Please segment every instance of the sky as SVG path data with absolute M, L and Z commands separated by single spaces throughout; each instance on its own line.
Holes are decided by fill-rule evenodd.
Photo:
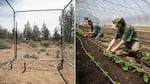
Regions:
M 27 22 L 28 21 L 29 21 L 32 28 L 34 24 L 37 24 L 39 28 L 41 28 L 43 23 L 45 23 L 47 27 L 48 29 L 49 27 L 50 32 L 53 33 L 53 32 L 56 27 L 60 27 L 59 22 L 59 16 L 61 15 L 61 11 L 50 11 L 46 12 L 45 11 L 41 12 L 26 12 L 16 13 L 16 18 L 18 31 L 21 32 L 23 31 L 24 27 L 24 26 Z M 15 10 L 15 11 L 28 10 L 32 10 L 49 9 L 62 9 L 72 0 L 8 0 L 11 4 Z M 1 10 L 0 17 L 0 25 L 5 28 L 6 28 L 10 31 L 12 30 L 13 26 L 13 13 L 9 6 L 8 5 L 5 1 L 6 0 L 0 0 L 0 12 Z M 66 10 L 70 8 L 68 6 L 68 8 Z

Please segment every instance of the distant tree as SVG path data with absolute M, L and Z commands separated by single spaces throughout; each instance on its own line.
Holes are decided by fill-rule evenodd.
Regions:
M 15 29 L 13 27 L 12 32 L 11 39 L 14 39 Z
M 12 33 L 9 34 L 9 38 L 14 39 L 15 41 L 15 39 L 19 40 L 23 40 L 24 36 L 22 35 L 24 34 L 17 31 L 17 34 L 14 28 L 12 30 Z M 14 38 L 15 35 L 16 38 Z
M 53 36 L 53 38 L 55 41 L 59 41 L 61 38 L 61 34 L 60 36 L 58 28 L 55 28 Z
M 23 40 L 23 33 L 17 32 L 17 40 Z
M 25 26 L 23 34 L 25 39 L 27 40 L 32 39 L 32 29 L 31 29 L 29 21 L 28 21 L 26 25 L 25 23 Z
M 67 11 L 63 11 L 63 12 L 60 18 L 60 24 L 62 28 L 63 35 L 64 39 L 64 41 L 70 43 L 72 40 L 72 29 L 74 25 L 73 26 L 74 22 L 74 8 L 72 4 L 71 3 L 70 10 Z
M 33 33 L 32 31 L 33 36 L 33 40 L 36 41 L 40 40 L 40 34 L 39 27 L 36 25 L 34 25 L 33 28 Z
M 6 29 L 4 29 L 0 24 L 0 39 L 10 39 L 10 32 Z
M 45 23 L 43 23 L 42 28 L 42 36 L 43 40 L 49 40 L 50 34 L 48 28 L 47 28 Z

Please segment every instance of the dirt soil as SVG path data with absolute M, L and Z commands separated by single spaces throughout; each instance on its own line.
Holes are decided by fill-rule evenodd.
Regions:
M 75 84 L 75 73 L 76 73 L 74 68 L 69 65 L 65 62 L 64 62 L 63 66 L 64 64 L 63 69 L 62 71 L 61 69 L 61 74 L 62 72 L 63 76 L 67 82 L 69 84 Z
M 59 73 L 58 72 L 56 67 L 57 67 L 58 62 L 53 61 L 51 62 L 33 62 L 29 61 L 31 62 L 25 62 L 27 63 L 27 67 L 28 67 L 26 71 L 27 72 L 22 73 L 24 69 L 23 66 L 23 61 L 19 60 L 16 60 L 13 64 L 13 69 L 11 70 L 9 70 L 9 67 L 0 72 L 0 84 L 65 84 L 63 79 L 61 77 Z
M 74 65 L 75 63 L 75 55 L 74 57 L 75 53 L 75 46 L 76 45 L 69 44 L 65 45 L 65 46 L 63 50 L 63 54 L 65 59 L 69 62 Z M 73 62 L 73 60 L 74 60 L 74 61 Z
M 111 61 L 108 57 L 104 56 L 100 50 L 100 48 L 96 45 L 92 43 L 90 42 L 92 41 L 90 41 L 85 38 L 80 36 L 80 38 L 81 38 L 83 42 L 85 47 L 90 54 L 92 54 L 93 57 L 94 55 L 95 60 L 100 62 L 101 63 L 103 68 L 107 71 L 108 71 L 113 80 L 120 82 L 122 84 L 144 84 L 144 82 L 142 78 L 139 74 L 135 73 L 134 73 L 131 71 L 126 72 L 124 71 L 123 70 L 120 66 Z M 93 67 L 93 71 L 95 71 L 94 69 Z
M 13 66 L 12 70 L 10 70 L 10 66 L 8 66 L 1 71 L 0 72 L 0 84 L 66 84 L 64 80 L 61 76 L 57 69 L 57 65 L 61 62 L 59 61 L 39 61 L 38 59 L 54 59 L 60 58 L 60 46 L 52 45 L 48 46 L 47 48 L 42 46 L 38 43 L 36 44 L 39 46 L 34 48 L 25 43 L 19 43 L 17 47 L 17 54 L 18 58 L 13 63 L 12 62 Z M 14 49 L 12 45 L 12 48 L 8 49 L 2 49 L 0 53 L 1 54 L 0 59 L 0 68 L 2 68 L 2 66 L 6 64 L 6 62 L 10 61 L 13 59 L 14 53 Z M 61 69 L 62 74 L 67 82 L 69 84 L 73 84 L 74 82 L 74 69 L 67 64 L 64 63 L 64 67 L 62 71 Z M 31 58 L 24 58 L 24 54 L 25 55 L 28 54 L 29 56 L 34 55 L 35 57 L 39 58 L 37 59 Z M 74 63 L 74 58 L 72 54 L 70 57 L 70 62 Z M 22 72 L 24 71 L 24 63 L 26 63 L 26 70 L 23 74 Z M 68 48 L 65 50 L 69 49 L 71 52 L 70 48 L 66 47 Z M 34 59 L 34 61 L 32 60 L 28 60 L 30 59 Z
M 77 58 L 77 65 L 76 72 L 77 70 L 76 74 L 77 72 L 77 78 L 76 80 L 77 84 L 110 84 L 112 83 L 108 80 L 110 79 L 105 78 L 101 71 L 99 69 L 90 59 L 85 53 L 82 48 L 82 47 L 78 39 L 77 40 L 77 46 L 76 44 L 77 48 L 76 46 L 77 52 L 76 54 Z

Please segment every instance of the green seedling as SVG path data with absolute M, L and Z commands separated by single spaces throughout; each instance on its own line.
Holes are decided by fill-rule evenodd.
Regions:
M 82 36 L 84 36 L 84 33 L 82 32 L 76 31 Z
M 148 51 L 146 51 L 143 53 L 142 54 L 144 57 L 147 63 L 150 64 L 150 50 L 148 48 Z
M 109 57 L 113 58 L 117 56 L 111 52 L 109 52 Z
M 104 55 L 108 56 L 112 53 L 106 50 L 106 49 L 102 49 Z
M 94 60 L 94 57 L 92 55 L 91 60 L 95 61 Z
M 92 55 L 89 53 L 86 54 L 91 58 L 92 58 Z
M 102 64 L 100 62 L 96 62 L 96 66 L 98 66 Z
M 92 56 L 88 56 L 91 58 L 92 58 Z
M 89 53 L 86 54 L 90 57 L 91 60 L 94 60 L 94 57 Z
M 143 68 L 137 68 L 131 72 L 137 72 L 141 73 L 145 71 L 144 70 Z
M 104 55 L 108 55 L 107 52 L 107 50 L 106 49 L 102 49 Z
M 133 66 L 133 62 L 125 62 L 124 66 L 122 67 L 124 71 L 128 71 L 130 66 Z
M 120 82 L 114 81 L 113 84 L 120 84 Z
M 149 78 L 147 74 L 144 74 L 143 79 L 146 84 L 147 84 L 149 80 L 148 81 Z
M 116 55 L 111 52 L 110 52 L 105 49 L 102 50 L 104 55 L 107 55 L 111 58 L 113 59 L 111 60 L 118 64 L 120 64 L 122 61 L 120 59 L 116 58 Z
M 108 42 L 109 40 L 109 38 L 105 37 L 103 37 L 99 39 L 101 42 Z
M 148 48 L 148 52 L 150 52 L 150 48 Z
M 108 76 L 108 72 L 107 71 L 103 71 L 103 74 L 105 77 Z
M 118 64 L 122 63 L 122 60 L 118 58 L 117 59 L 114 55 L 112 58 L 112 62 L 113 61 Z

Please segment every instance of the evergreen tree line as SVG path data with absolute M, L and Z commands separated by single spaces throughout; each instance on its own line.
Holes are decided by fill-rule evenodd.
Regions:
M 50 40 L 50 39 L 58 41 L 61 40 L 61 35 L 57 32 L 59 32 L 58 28 L 55 28 L 54 33 L 51 37 L 50 32 L 47 27 L 45 23 L 44 22 L 40 31 L 39 28 L 37 25 L 33 25 L 32 29 L 31 26 L 29 22 L 29 20 L 25 25 L 23 31 L 23 33 L 17 32 L 17 35 L 16 36 L 18 40 L 32 40 L 36 41 L 45 40 Z M 62 29 L 62 35 L 63 41 L 69 43 L 73 42 L 74 36 L 73 28 L 74 26 L 74 8 L 72 4 L 71 3 L 69 10 L 65 10 L 63 11 L 61 16 L 59 17 L 61 29 Z M 0 39 L 13 39 L 15 35 L 15 31 L 13 28 L 12 33 L 10 32 L 6 29 L 4 29 L 0 24 Z
M 8 30 L 4 28 L 0 25 L 0 39 L 12 39 L 13 37 L 12 33 L 8 31 Z
M 55 28 L 54 33 L 51 37 L 50 32 L 47 27 L 45 23 L 44 22 L 40 31 L 39 27 L 37 25 L 33 25 L 32 29 L 31 26 L 29 22 L 29 20 L 25 25 L 24 30 L 23 28 L 23 33 L 17 32 L 17 35 L 16 36 L 18 40 L 32 40 L 36 41 L 47 40 L 51 40 L 49 39 L 54 40 L 58 41 L 61 40 L 61 34 L 60 36 L 59 32 L 58 28 Z M 13 28 L 12 33 L 10 32 L 6 29 L 4 29 L 1 25 L 0 27 L 0 39 L 13 39 L 15 35 L 15 31 Z

